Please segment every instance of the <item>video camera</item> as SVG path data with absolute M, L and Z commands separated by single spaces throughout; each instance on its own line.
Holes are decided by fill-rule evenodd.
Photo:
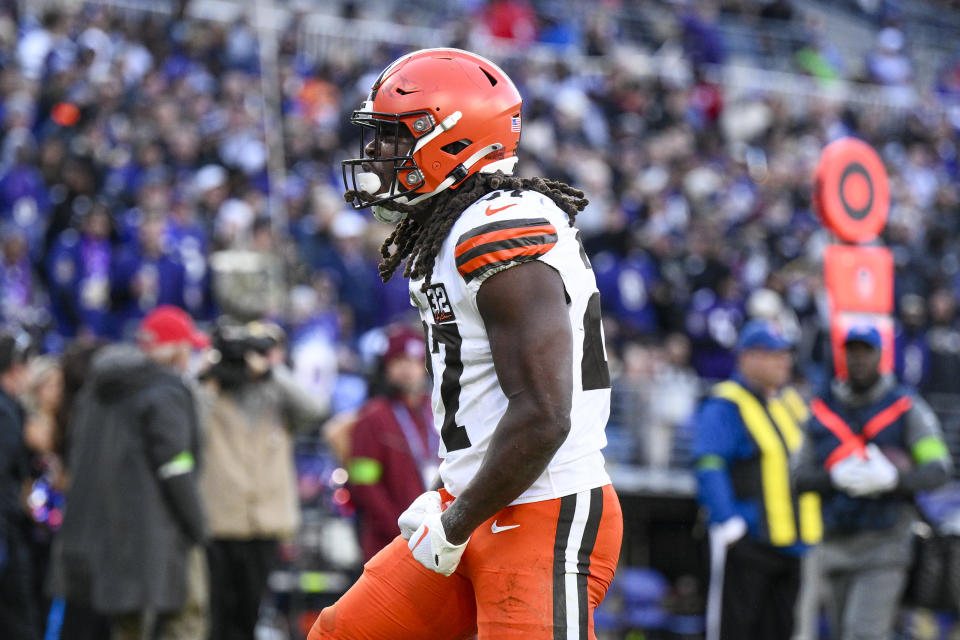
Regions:
M 270 373 L 269 364 L 266 359 L 270 351 L 284 341 L 285 337 L 282 329 L 275 324 L 256 321 L 243 324 L 229 320 L 225 320 L 218 324 L 212 335 L 212 350 L 209 357 L 210 364 L 201 377 L 216 380 L 222 389 L 231 389 L 239 387 L 248 382 L 254 382 L 268 377 Z

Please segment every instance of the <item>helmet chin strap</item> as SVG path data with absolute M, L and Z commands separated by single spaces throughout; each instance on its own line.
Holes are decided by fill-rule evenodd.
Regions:
M 494 173 L 501 170 L 506 175 L 513 175 L 514 170 L 519 158 L 516 156 L 507 158 L 493 162 L 485 166 L 478 171 L 480 173 Z

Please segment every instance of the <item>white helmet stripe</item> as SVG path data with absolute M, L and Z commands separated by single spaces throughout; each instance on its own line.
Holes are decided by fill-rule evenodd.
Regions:
M 465 169 L 469 169 L 474 164 L 490 153 L 502 149 L 503 145 L 499 143 L 494 143 L 479 150 L 464 162 L 462 164 Z M 450 187 L 456 180 L 453 176 L 448 176 L 445 180 L 440 183 L 436 189 L 428 193 L 422 195 L 405 202 L 408 204 L 413 205 L 423 201 Z M 398 198 L 398 201 L 406 198 Z
M 417 141 L 411 153 L 411 155 L 419 151 L 431 141 L 442 133 L 451 129 L 461 119 L 462 115 L 461 111 L 456 111 L 447 117 L 427 135 Z

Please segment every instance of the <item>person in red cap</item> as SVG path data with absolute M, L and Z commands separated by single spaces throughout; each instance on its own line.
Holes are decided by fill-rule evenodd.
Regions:
M 208 629 L 206 567 L 203 546 L 209 534 L 196 475 L 200 453 L 200 427 L 194 394 L 184 379 L 191 351 L 208 343 L 187 313 L 175 307 L 158 307 L 141 321 L 137 335 L 138 347 L 123 343 L 105 347 L 94 357 L 89 378 L 76 401 L 68 465 L 73 479 L 65 500 L 68 504 L 53 559 L 54 593 L 70 602 L 86 605 L 111 620 L 111 638 L 204 638 Z
M 353 500 L 358 510 L 360 543 L 366 562 L 400 533 L 397 520 L 410 503 L 434 484 L 438 470 L 438 433 L 432 428 L 433 420 L 426 388 L 425 345 L 421 334 L 402 325 L 387 329 L 387 343 L 378 366 L 372 396 L 361 410 L 352 432 L 348 468 Z
M 153 360 L 173 367 L 182 373 L 186 372 L 193 351 L 210 346 L 209 336 L 197 329 L 190 315 L 178 307 L 170 305 L 163 305 L 152 310 L 141 322 L 136 338 L 141 348 L 150 355 Z

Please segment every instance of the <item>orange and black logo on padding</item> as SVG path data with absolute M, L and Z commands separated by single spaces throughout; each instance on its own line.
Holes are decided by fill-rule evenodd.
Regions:
M 889 189 L 886 172 L 880 157 L 870 145 L 856 138 L 846 137 L 832 142 L 824 148 L 815 173 L 815 205 L 825 225 L 845 241 L 855 243 L 867 242 L 876 238 L 885 225 L 889 210 Z

